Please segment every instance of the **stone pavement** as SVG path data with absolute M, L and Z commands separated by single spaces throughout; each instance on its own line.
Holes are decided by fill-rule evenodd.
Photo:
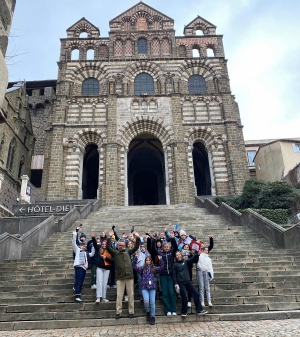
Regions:
M 0 337 L 54 337 L 85 337 L 108 336 L 135 336 L 168 337 L 258 337 L 271 337 L 300 336 L 300 319 L 291 319 L 287 320 L 275 320 L 253 321 L 226 321 L 178 323 L 171 326 L 167 324 L 156 324 L 155 326 L 145 325 L 139 325 L 127 326 L 129 325 L 110 326 L 98 328 L 76 328 L 53 330 L 36 330 L 0 331 Z

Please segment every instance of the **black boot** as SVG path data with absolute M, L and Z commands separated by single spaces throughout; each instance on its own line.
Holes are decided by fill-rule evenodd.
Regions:
M 152 316 L 150 318 L 150 323 L 151 325 L 155 325 L 155 318 L 156 317 Z
M 146 315 L 146 320 L 149 321 L 150 321 L 150 312 L 147 312 Z

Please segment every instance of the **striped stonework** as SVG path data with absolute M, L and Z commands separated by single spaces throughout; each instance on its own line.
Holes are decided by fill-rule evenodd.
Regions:
M 241 193 L 243 185 L 249 174 L 238 106 L 231 91 L 222 38 L 216 34 L 216 26 L 199 17 L 184 27 L 184 36 L 175 36 L 174 20 L 144 3 L 140 2 L 109 22 L 110 30 L 108 37 L 101 37 L 97 27 L 83 18 L 67 30 L 67 38 L 61 40 L 61 50 L 59 58 L 59 71 L 53 113 L 49 115 L 43 180 L 42 189 L 46 191 L 48 199 L 73 197 L 79 198 L 86 194 L 85 186 L 89 186 L 94 196 L 100 198 L 102 205 L 127 205 L 133 202 L 149 202 L 148 197 L 157 193 L 152 202 L 180 203 L 193 202 L 196 193 L 203 193 L 225 195 Z M 95 146 L 88 147 L 91 151 L 90 167 L 84 152 L 89 144 L 97 145 L 99 155 L 99 172 L 97 172 L 98 158 Z M 192 75 L 198 75 L 203 78 L 193 81 Z M 143 185 L 148 180 L 157 187 Z M 197 147 L 193 155 L 194 143 L 203 143 Z M 141 184 L 147 193 L 138 195 L 142 189 Z M 198 56 L 193 55 L 193 49 L 198 49 Z M 204 35 L 195 35 L 199 29 Z M 81 33 L 87 33 L 87 37 L 82 37 Z M 96 192 L 95 184 L 100 187 Z M 147 40 L 141 44 L 141 39 Z

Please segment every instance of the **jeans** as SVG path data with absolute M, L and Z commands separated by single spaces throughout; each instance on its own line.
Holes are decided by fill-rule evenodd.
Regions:
M 160 279 L 162 292 L 162 299 L 164 303 L 164 310 L 166 313 L 171 312 L 176 312 L 176 297 L 174 287 L 173 279 L 172 275 L 160 275 Z
M 180 294 L 182 299 L 182 305 L 181 314 L 187 314 L 188 307 L 188 303 L 187 292 L 188 290 L 189 294 L 193 297 L 196 308 L 196 312 L 199 313 L 203 310 L 203 309 L 200 302 L 199 295 L 199 294 L 190 281 L 185 283 L 179 283 L 180 290 Z
M 203 302 L 204 302 L 204 289 L 206 292 L 206 298 L 208 302 L 211 302 L 210 287 L 208 272 L 205 271 L 197 270 L 197 280 L 199 288 L 200 297 L 200 301 Z
M 86 270 L 84 268 L 80 267 L 75 267 L 75 295 L 81 295 L 81 291 L 85 277 L 86 273 Z
M 138 286 L 139 290 L 140 299 L 144 298 L 143 297 L 141 286 L 142 277 L 140 273 L 137 273 Z
M 144 301 L 144 304 L 146 312 L 150 312 L 150 315 L 154 317 L 155 315 L 155 303 L 156 289 L 141 289 Z M 151 311 L 150 309 L 151 307 Z

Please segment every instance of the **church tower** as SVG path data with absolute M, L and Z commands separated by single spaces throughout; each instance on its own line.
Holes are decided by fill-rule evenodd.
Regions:
M 243 185 L 249 174 L 238 106 L 231 92 L 225 55 L 221 35 L 217 35 L 215 26 L 199 16 L 184 27 L 183 36 L 175 36 L 174 20 L 144 3 L 140 2 L 110 21 L 109 37 L 101 37 L 99 29 L 84 17 L 67 29 L 67 38 L 62 38 L 56 96 L 47 135 L 42 189 L 48 200 L 65 199 L 83 199 L 100 198 L 103 205 L 143 205 L 185 203 L 193 203 L 196 195 L 232 195 L 241 193 Z

